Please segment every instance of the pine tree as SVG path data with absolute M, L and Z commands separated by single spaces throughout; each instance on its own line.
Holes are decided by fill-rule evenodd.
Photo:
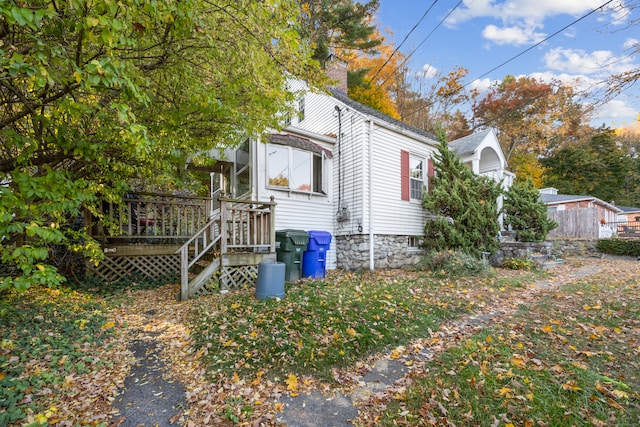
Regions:
M 428 248 L 438 251 L 443 250 L 455 250 L 469 253 L 479 258 L 482 252 L 494 253 L 498 246 L 497 237 L 499 229 L 497 200 L 501 193 L 500 185 L 490 178 L 476 175 L 449 149 L 443 136 L 436 152 L 434 165 L 435 175 L 430 184 L 430 192 L 423 197 L 423 207 L 436 217 L 425 225 L 425 241 Z
M 523 242 L 541 242 L 545 240 L 548 233 L 555 228 L 558 224 L 548 218 L 546 204 L 539 199 L 539 193 L 535 187 L 531 179 L 516 181 L 505 194 L 503 209 L 505 216 L 505 225 L 509 225 L 516 233 L 515 240 Z

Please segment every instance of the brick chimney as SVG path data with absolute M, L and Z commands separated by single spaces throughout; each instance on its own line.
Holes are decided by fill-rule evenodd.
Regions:
M 336 57 L 335 55 L 331 54 L 327 59 L 325 63 L 325 69 L 328 76 L 332 81 L 331 85 L 338 89 L 346 94 L 348 92 L 347 79 L 348 63 Z

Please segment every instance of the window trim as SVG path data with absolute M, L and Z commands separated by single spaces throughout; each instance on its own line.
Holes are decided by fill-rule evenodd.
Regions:
M 409 196 L 410 200 L 421 200 L 426 186 L 426 175 L 425 171 L 426 159 L 420 156 L 410 154 L 409 159 Z M 412 177 L 414 169 L 412 169 L 411 165 L 413 160 L 417 160 L 421 164 L 421 168 L 415 170 L 419 170 L 422 178 L 416 178 Z M 422 184 L 420 188 L 420 197 L 414 197 L 414 190 L 413 185 L 411 185 L 415 182 L 419 182 Z

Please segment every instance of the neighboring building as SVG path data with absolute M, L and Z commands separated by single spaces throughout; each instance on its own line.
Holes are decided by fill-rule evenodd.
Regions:
M 558 194 L 555 188 L 540 189 L 540 198 L 548 207 L 549 218 L 557 222 L 559 226 L 549 233 L 549 237 L 596 238 L 608 238 L 617 232 L 616 225 L 621 209 L 613 204 L 605 202 L 593 196 L 577 195 L 568 195 Z
M 617 221 L 619 222 L 640 223 L 640 208 L 636 207 L 618 206 L 622 211 L 622 212 L 618 214 L 618 218 Z

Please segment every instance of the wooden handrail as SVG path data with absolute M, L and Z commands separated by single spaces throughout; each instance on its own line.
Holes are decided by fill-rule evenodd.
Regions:
M 273 197 L 267 202 L 234 199 L 219 197 L 220 207 L 215 216 L 195 234 L 188 239 L 176 253 L 180 254 L 181 266 L 181 300 L 189 299 L 190 293 L 189 269 L 194 265 L 208 252 L 214 247 L 219 245 L 221 259 L 228 253 L 229 249 L 249 251 L 254 251 L 267 247 L 270 253 L 275 253 L 275 208 L 276 204 Z

